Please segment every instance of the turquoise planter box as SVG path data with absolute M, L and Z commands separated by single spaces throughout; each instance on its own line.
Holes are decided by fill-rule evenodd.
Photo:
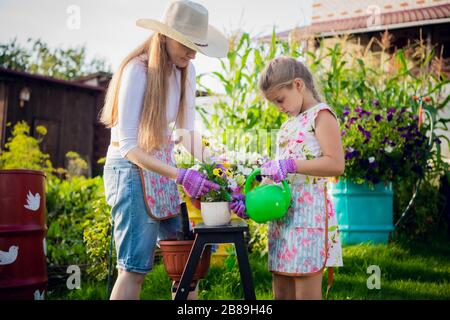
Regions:
M 392 183 L 386 186 L 382 183 L 375 185 L 372 190 L 366 183 L 360 185 L 341 178 L 337 184 L 330 183 L 330 194 L 336 210 L 342 244 L 346 245 L 362 243 L 386 244 L 389 238 L 389 234 L 393 231 L 393 196 Z

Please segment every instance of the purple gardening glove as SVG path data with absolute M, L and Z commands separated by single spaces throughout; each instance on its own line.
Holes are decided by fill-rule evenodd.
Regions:
M 245 196 L 240 193 L 236 193 L 238 194 L 233 194 L 232 199 L 230 206 L 230 209 L 234 212 L 235 212 L 237 216 L 244 219 L 248 219 L 249 218 L 247 214 L 245 213 L 246 209 L 244 200 Z
M 221 189 L 219 185 L 207 179 L 206 176 L 194 170 L 188 169 L 178 169 L 176 181 L 177 183 L 182 185 L 185 191 L 190 197 L 194 198 L 198 198 L 210 191 L 212 189 L 217 190 Z
M 269 161 L 262 165 L 261 170 L 261 175 L 271 176 L 274 181 L 278 183 L 285 179 L 288 173 L 297 173 L 297 167 L 294 159 L 290 159 L 282 160 L 275 160 Z

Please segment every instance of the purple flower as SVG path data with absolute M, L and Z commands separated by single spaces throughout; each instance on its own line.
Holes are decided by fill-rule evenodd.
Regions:
M 388 110 L 388 114 L 394 114 L 396 112 L 396 108 L 389 108 Z
M 390 113 L 388 113 L 387 118 L 387 119 L 389 122 L 393 119 L 393 115 Z
M 346 134 L 346 130 L 343 130 L 341 134 L 341 136 L 345 136 Z
M 379 106 L 379 101 L 377 99 L 373 99 L 372 101 L 372 105 L 375 106 Z
M 364 128 L 360 125 L 358 125 L 358 130 L 365 136 L 366 140 L 367 143 L 368 141 L 371 137 L 371 135 L 369 131 L 364 130 Z
M 407 140 L 409 140 L 411 138 L 411 134 L 409 132 L 405 134 L 401 134 L 401 137 Z
M 343 114 L 346 118 L 350 113 L 350 110 L 348 106 L 346 106 L 345 105 Z
M 380 122 L 382 120 L 382 116 L 377 114 L 376 116 L 375 114 L 375 120 L 376 122 Z
M 360 152 L 350 147 L 348 147 L 346 148 L 346 152 L 345 159 L 348 160 L 349 160 L 353 158 L 358 157 L 360 154 Z
M 373 168 L 377 168 L 378 167 L 378 163 L 375 161 L 373 162 L 369 162 L 369 167 Z
M 357 106 L 354 111 L 355 111 L 355 112 L 360 114 L 363 110 L 360 106 Z
M 348 124 L 348 125 L 352 125 L 357 119 L 356 117 L 353 117 L 349 119 Z

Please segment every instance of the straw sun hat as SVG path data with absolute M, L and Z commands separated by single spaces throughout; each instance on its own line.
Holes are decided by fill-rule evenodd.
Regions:
M 179 42 L 188 47 L 207 56 L 220 58 L 226 56 L 228 52 L 228 41 L 224 35 L 217 29 L 209 24 L 208 17 L 208 10 L 203 6 L 194 2 L 186 0 L 172 1 L 167 8 L 161 21 L 150 19 L 140 19 L 136 21 L 137 26 L 152 30 L 160 33 Z

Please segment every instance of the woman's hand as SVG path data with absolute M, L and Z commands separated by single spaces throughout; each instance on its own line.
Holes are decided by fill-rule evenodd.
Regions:
M 273 160 L 269 161 L 262 165 L 261 170 L 262 175 L 270 176 L 272 180 L 278 183 L 285 179 L 288 173 L 297 173 L 297 167 L 296 163 L 294 159 L 290 159 L 284 160 Z
M 194 198 L 198 198 L 203 195 L 210 191 L 212 189 L 217 190 L 221 189 L 219 185 L 213 182 L 208 180 L 205 175 L 194 170 L 188 169 L 178 169 L 177 173 L 176 182 L 183 186 L 184 190 L 190 197 Z
M 232 199 L 230 206 L 230 209 L 234 212 L 235 212 L 237 216 L 244 219 L 248 219 L 249 218 L 246 212 L 245 202 L 244 201 L 245 197 L 243 194 L 239 193 L 237 194 L 233 194 Z

